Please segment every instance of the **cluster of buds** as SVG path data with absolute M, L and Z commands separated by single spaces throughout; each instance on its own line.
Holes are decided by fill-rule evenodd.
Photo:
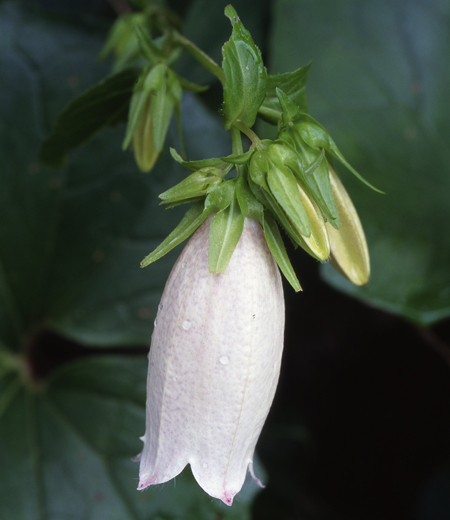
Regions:
M 259 485 L 253 471 L 253 455 L 258 437 L 272 402 L 278 378 L 283 344 L 284 316 L 283 290 L 277 265 L 297 292 L 302 289 L 284 247 L 279 226 L 284 230 L 295 246 L 300 246 L 316 260 L 328 261 L 357 286 L 367 284 L 370 273 L 369 254 L 362 226 L 349 196 L 333 168 L 335 158 L 368 185 L 346 161 L 326 130 L 306 113 L 294 100 L 301 99 L 301 82 L 306 81 L 307 67 L 288 75 L 268 79 L 257 50 L 232 7 L 225 10 L 233 25 L 233 37 L 224 47 L 224 126 L 232 132 L 234 155 L 187 162 L 172 148 L 172 157 L 191 172 L 183 181 L 160 195 L 162 202 L 170 207 L 186 203 L 192 204 L 179 225 L 142 263 L 142 268 L 157 260 L 194 233 L 171 272 L 158 310 L 149 357 L 146 427 L 143 452 L 140 457 L 140 489 L 172 479 L 189 463 L 194 476 L 205 491 L 229 505 L 242 486 L 248 469 Z M 160 63 L 136 87 L 136 104 L 155 118 L 154 101 L 147 97 L 179 79 Z M 251 129 L 258 111 L 266 118 L 278 120 L 278 136 L 274 141 L 260 140 Z M 142 134 L 147 142 L 155 137 L 155 126 L 131 122 L 125 144 L 133 139 L 135 154 L 140 155 Z M 252 145 L 246 153 L 241 150 L 240 131 L 251 137 Z M 157 151 L 140 159 L 143 167 L 153 163 Z M 247 94 L 256 90 L 259 95 L 239 97 L 246 80 L 249 86 Z M 233 61 L 246 45 L 248 49 L 243 61 Z M 290 83 L 300 81 L 300 87 L 292 91 Z M 287 86 L 291 97 L 280 88 L 272 85 Z M 173 107 L 178 103 L 178 93 L 173 93 Z M 253 59 L 253 67 L 239 68 Z M 234 168 L 237 176 L 226 178 Z
M 345 160 L 326 130 L 306 114 L 299 114 L 302 120 L 296 123 L 289 121 L 279 133 L 278 138 L 274 141 L 263 141 L 259 150 L 253 154 L 249 167 L 249 184 L 254 194 L 265 207 L 271 210 L 294 244 L 301 246 L 306 252 L 319 261 L 328 261 L 353 283 L 359 286 L 367 284 L 370 274 L 370 263 L 366 239 L 358 215 L 348 194 L 338 177 L 332 165 L 333 156 L 343 163 L 359 176 Z M 280 98 L 284 93 L 279 92 Z

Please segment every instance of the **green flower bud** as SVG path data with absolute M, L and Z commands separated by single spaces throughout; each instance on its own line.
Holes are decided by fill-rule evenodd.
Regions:
M 153 129 L 151 113 L 152 96 L 147 99 L 143 113 L 138 122 L 132 138 L 132 144 L 136 162 L 140 170 L 144 172 L 150 171 L 153 167 L 159 154 L 154 145 L 153 134 Z
M 354 284 L 360 286 L 367 284 L 370 276 L 370 259 L 366 240 L 360 220 L 353 204 L 348 194 L 331 165 L 329 167 L 331 184 L 335 200 L 339 213 L 341 221 L 341 225 L 339 231 L 327 223 L 326 225 L 330 242 L 331 252 L 331 264 Z

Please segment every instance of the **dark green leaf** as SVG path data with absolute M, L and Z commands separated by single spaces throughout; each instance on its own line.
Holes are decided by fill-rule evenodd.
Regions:
M 281 74 L 268 76 L 266 94 L 265 98 L 259 110 L 259 115 L 265 120 L 273 124 L 277 124 L 281 120 L 282 112 L 276 92 L 277 88 L 281 89 L 300 109 L 303 113 L 307 111 L 305 87 L 311 63 L 294 71 Z
M 151 519 L 192 520 L 208 520 L 218 518 L 244 520 L 248 518 L 248 506 L 258 488 L 252 482 L 247 483 L 232 509 L 205 494 L 195 481 L 188 467 L 177 479 L 176 485 L 156 486 L 142 492 L 137 492 L 138 463 L 131 460 L 143 449 L 139 436 L 143 434 L 145 425 L 145 400 L 147 361 L 143 355 L 138 357 L 122 356 L 90 357 L 65 366 L 56 371 L 43 392 L 26 386 L 18 374 L 10 373 L 0 378 L 0 387 L 3 407 L 0 411 L 0 468 L 3 475 L 0 508 L 0 518 L 19 520 L 45 520 L 53 518 L 60 520 L 146 520 Z
M 106 126 L 113 126 L 120 122 L 127 120 L 128 108 L 133 88 L 138 76 L 138 69 L 126 69 L 102 80 L 84 92 L 72 101 L 68 105 L 58 117 L 51 132 L 42 145 L 39 157 L 45 164 L 55 167 L 59 167 L 63 165 L 69 152 L 87 141 L 95 134 Z
M 229 5 L 225 10 L 226 15 L 232 23 L 233 31 L 231 38 L 223 47 L 223 60 L 222 67 L 225 75 L 223 112 L 225 129 L 229 129 L 234 122 L 240 121 L 250 128 L 254 123 L 259 109 L 264 99 L 267 80 L 267 72 L 264 66 L 260 52 L 254 43 L 249 32 L 244 27 L 235 10 Z
M 327 128 L 345 157 L 357 170 L 387 193 L 381 196 L 360 185 L 341 168 L 340 175 L 355 204 L 367 236 L 372 266 L 371 279 L 366 287 L 359 289 L 346 282 L 328 266 L 323 267 L 326 279 L 335 286 L 370 303 L 423 324 L 430 324 L 450 315 L 450 235 L 447 230 L 450 219 L 450 156 L 447 137 L 450 133 L 450 85 L 448 75 L 442 73 L 450 69 L 448 10 L 438 1 L 404 3 L 398 0 L 381 4 L 375 0 L 366 1 L 348 0 L 345 8 L 333 1 L 298 3 L 282 0 L 276 3 L 272 63 L 278 70 L 288 70 L 301 60 L 314 60 L 314 73 L 308 85 L 309 106 L 315 117 Z M 292 31 L 292 19 L 296 19 L 296 30 Z M 296 49 L 295 53 L 286 52 L 287 48 Z

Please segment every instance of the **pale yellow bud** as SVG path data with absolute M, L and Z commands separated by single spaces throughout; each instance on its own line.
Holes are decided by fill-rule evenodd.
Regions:
M 301 246 L 312 256 L 321 261 L 327 261 L 330 255 L 330 243 L 324 218 L 319 208 L 315 202 L 305 191 L 302 186 L 298 185 L 298 189 L 302 204 L 308 217 L 311 229 L 311 234 L 308 238 L 302 235 L 302 242 Z
M 370 275 L 370 259 L 365 235 L 359 218 L 355 208 L 347 192 L 331 165 L 329 166 L 331 186 L 337 210 L 338 210 L 341 223 L 340 229 L 338 231 L 327 222 L 326 225 L 330 242 L 331 252 L 330 262 L 336 269 L 353 283 L 358 286 L 362 286 L 368 283 Z

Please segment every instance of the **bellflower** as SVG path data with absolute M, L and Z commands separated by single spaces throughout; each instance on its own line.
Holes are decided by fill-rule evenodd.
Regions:
M 163 293 L 151 342 L 147 389 L 146 428 L 143 451 L 140 458 L 139 490 L 168 481 L 176 476 L 189 464 L 196 480 L 207 493 L 229 505 L 242 487 L 248 470 L 261 486 L 253 471 L 253 457 L 256 444 L 273 399 L 279 375 L 284 333 L 284 302 L 281 278 L 275 261 L 267 246 L 261 226 L 251 218 L 245 218 L 242 234 L 224 273 L 212 274 L 208 268 L 208 257 L 210 218 L 202 224 L 185 247 L 171 273 Z

